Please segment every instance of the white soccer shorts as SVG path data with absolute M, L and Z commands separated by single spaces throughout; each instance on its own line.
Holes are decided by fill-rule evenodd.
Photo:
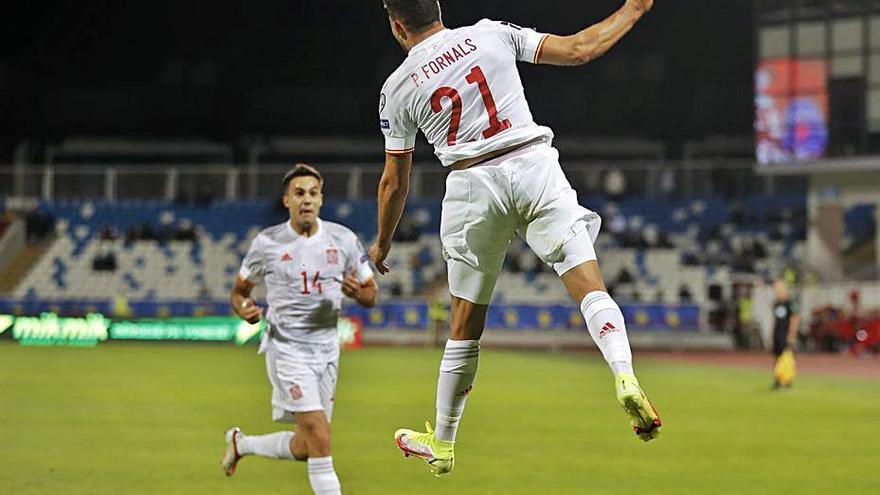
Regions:
M 598 214 L 581 206 L 558 161 L 558 151 L 548 144 L 533 144 L 465 170 L 450 172 L 447 176 L 440 231 L 444 257 L 447 261 L 449 289 L 452 295 L 479 304 L 489 303 L 508 248 L 514 234 L 518 232 L 541 260 L 553 267 L 560 276 L 573 267 L 596 258 L 594 244 L 602 222 Z
M 295 342 L 281 342 L 270 338 L 266 351 L 267 374 L 272 385 L 272 417 L 275 422 L 294 423 L 296 412 L 324 411 L 329 422 L 332 418 L 335 391 L 338 377 L 339 347 L 338 342 L 323 344 L 311 344 Z

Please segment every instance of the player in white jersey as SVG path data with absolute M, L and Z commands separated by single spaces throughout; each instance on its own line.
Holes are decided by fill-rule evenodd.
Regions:
M 228 476 L 233 475 L 240 457 L 251 454 L 272 458 L 308 461 L 309 480 L 315 494 L 341 494 L 339 481 L 332 464 L 330 437 L 330 425 L 338 370 L 339 344 L 336 326 L 344 295 L 367 307 L 375 305 L 377 289 L 368 260 L 355 234 L 344 226 L 318 219 L 322 201 L 322 176 L 315 168 L 298 163 L 284 178 L 282 199 L 290 214 L 290 220 L 263 230 L 253 240 L 241 266 L 231 297 L 234 311 L 248 322 L 257 323 L 262 315 L 262 308 L 256 305 L 250 295 L 256 283 L 265 282 L 267 289 L 266 329 L 259 351 L 266 354 L 267 371 L 272 387 L 272 420 L 297 424 L 296 432 L 282 431 L 265 435 L 244 435 L 238 427 L 226 431 L 226 448 L 221 465 Z
M 600 56 L 625 35 L 652 4 L 652 0 L 629 0 L 610 17 L 571 36 L 547 35 L 505 22 L 483 20 L 472 26 L 448 30 L 442 23 L 437 0 L 384 0 L 393 35 L 409 55 L 384 84 L 379 101 L 380 127 L 385 136 L 386 162 L 378 193 L 379 211 L 377 238 L 369 253 L 381 274 L 389 270 L 385 261 L 406 199 L 416 132 L 421 129 L 443 165 L 451 170 L 447 177 L 440 232 L 452 301 L 451 331 L 441 363 L 437 391 L 436 431 L 418 432 L 402 428 L 395 433 L 396 444 L 406 453 L 425 459 L 436 474 L 446 474 L 454 467 L 454 444 L 459 422 L 477 371 L 479 344 L 494 286 L 512 236 L 518 232 L 542 260 L 553 267 L 584 316 L 588 330 L 614 373 L 617 397 L 638 437 L 646 441 L 658 436 L 662 422 L 633 375 L 631 353 L 621 310 L 605 290 L 593 245 L 600 227 L 600 216 L 580 205 L 558 162 L 558 152 L 551 146 L 552 130 L 534 123 L 516 66 L 517 61 L 558 65 L 581 65 Z

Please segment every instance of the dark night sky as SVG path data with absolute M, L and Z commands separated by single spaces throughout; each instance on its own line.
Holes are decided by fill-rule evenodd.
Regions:
M 338 133 L 366 135 L 375 132 L 375 102 L 380 85 L 404 56 L 388 32 L 387 20 L 377 0 L 276 1 L 133 1 L 92 0 L 85 2 L 32 3 L 4 16 L 0 43 L 0 114 L 3 124 L 1 158 L 22 138 L 44 140 L 74 134 L 200 135 L 224 140 L 255 132 L 319 134 Z M 521 67 L 524 83 L 536 120 L 563 132 L 585 135 L 636 135 L 666 139 L 672 144 L 695 137 L 722 133 L 748 135 L 752 124 L 752 2 L 747 0 L 657 0 L 654 10 L 607 56 L 582 68 Z M 611 0 L 519 2 L 487 0 L 480 2 L 444 1 L 444 20 L 449 27 L 472 23 L 486 16 L 565 35 L 609 15 L 621 2 Z

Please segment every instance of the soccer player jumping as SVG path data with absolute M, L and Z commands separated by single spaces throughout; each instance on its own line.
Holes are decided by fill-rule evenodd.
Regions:
M 629 0 L 612 16 L 569 37 L 544 34 L 508 23 L 483 20 L 474 25 L 450 30 L 443 25 L 438 0 L 384 0 L 393 36 L 409 55 L 382 87 L 379 104 L 379 125 L 385 137 L 386 164 L 379 186 L 378 234 L 368 253 L 381 274 L 389 271 L 385 261 L 406 200 L 416 132 L 421 129 L 443 165 L 448 168 L 440 231 L 452 302 L 451 329 L 440 366 L 436 405 L 436 430 L 422 433 L 400 428 L 394 438 L 405 454 L 423 458 L 437 475 L 449 473 L 454 465 L 454 447 L 457 429 L 477 372 L 480 340 L 494 287 L 510 242 L 515 232 L 524 238 L 534 252 L 557 272 L 571 297 L 580 307 L 590 334 L 614 373 L 617 397 L 638 437 L 648 442 L 659 434 L 662 422 L 635 378 L 623 314 L 605 290 L 593 245 L 601 224 L 598 214 L 581 207 L 559 164 L 551 129 L 534 123 L 517 70 L 516 61 L 564 66 L 582 65 L 606 53 L 652 6 L 653 0 Z
M 283 177 L 283 203 L 291 215 L 288 221 L 262 230 L 253 240 L 243 261 L 231 295 L 232 308 L 244 320 L 255 324 L 262 316 L 262 308 L 254 303 L 250 293 L 258 282 L 266 282 L 268 308 L 266 328 L 259 353 L 265 353 L 268 377 L 272 385 L 272 416 L 275 421 L 297 424 L 296 432 L 283 431 L 262 435 L 245 435 L 237 426 L 226 431 L 226 446 L 221 464 L 227 476 L 234 474 L 239 460 L 245 455 L 256 455 L 270 458 L 307 461 L 309 480 L 315 495 L 338 495 L 342 491 L 331 457 L 330 423 L 338 374 L 339 350 L 337 320 L 343 297 L 348 296 L 367 308 L 375 304 L 377 287 L 366 256 L 355 234 L 345 226 L 320 220 L 318 216 L 323 202 L 321 173 L 309 165 L 297 164 Z

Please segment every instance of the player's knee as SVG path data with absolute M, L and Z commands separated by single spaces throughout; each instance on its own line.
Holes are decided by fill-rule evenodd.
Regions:
M 311 437 L 308 442 L 308 455 L 306 456 L 321 457 L 329 456 L 331 453 L 331 439 L 329 431 L 320 431 Z
M 307 461 L 309 457 L 308 448 L 308 444 L 306 440 L 305 435 L 301 434 L 294 436 L 293 440 L 291 441 L 290 446 L 291 453 L 296 461 Z

